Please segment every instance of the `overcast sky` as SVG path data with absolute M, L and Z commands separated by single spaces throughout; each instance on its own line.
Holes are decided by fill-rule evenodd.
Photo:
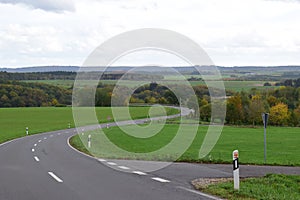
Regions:
M 300 1 L 292 0 L 221 0 L 217 1 L 209 0 L 85 0 L 0 0 L 0 67 L 15 67 L 53 65 L 81 65 L 89 54 L 99 45 L 106 40 L 123 32 L 141 28 L 160 28 L 172 30 L 188 36 L 199 44 L 208 54 L 216 65 L 232 66 L 239 65 L 300 65 Z M 180 59 L 176 59 L 169 55 L 156 54 L 154 51 L 129 55 L 118 61 L 120 65 L 152 64 L 177 65 L 184 64 Z

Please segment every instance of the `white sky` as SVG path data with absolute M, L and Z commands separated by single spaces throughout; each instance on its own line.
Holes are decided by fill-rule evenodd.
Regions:
M 208 54 L 216 65 L 232 66 L 239 65 L 300 65 L 300 1 L 286 0 L 218 0 L 138 0 L 10 0 L 0 0 L 0 67 L 13 67 L 55 65 L 81 65 L 92 50 L 106 40 L 120 33 L 140 28 L 160 28 L 172 30 L 183 34 L 197 42 Z M 154 64 L 175 65 L 182 65 L 180 59 L 174 59 L 168 55 L 149 54 L 149 53 L 132 55 L 119 61 L 120 65 Z

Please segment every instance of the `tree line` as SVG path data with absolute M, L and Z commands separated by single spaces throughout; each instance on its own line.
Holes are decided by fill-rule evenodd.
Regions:
M 71 103 L 72 90 L 46 84 L 38 83 L 28 83 L 16 81 L 0 81 L 0 107 L 29 107 L 52 106 L 59 106 L 70 105 Z
M 271 88 L 267 90 L 261 90 L 253 89 L 249 91 L 236 92 L 226 91 L 227 98 L 226 103 L 227 110 L 225 119 L 212 119 L 211 112 L 212 103 L 209 90 L 205 85 L 192 86 L 193 93 L 188 90 L 186 86 L 178 84 L 172 85 L 173 91 L 168 87 L 160 85 L 155 82 L 136 88 L 130 97 L 126 96 L 132 89 L 128 86 L 122 86 L 116 90 L 116 85 L 99 84 L 95 91 L 87 86 L 78 89 L 79 98 L 75 104 L 79 106 L 111 106 L 113 97 L 117 97 L 113 105 L 122 106 L 139 103 L 144 104 L 164 104 L 179 105 L 180 103 L 194 109 L 202 121 L 207 121 L 224 120 L 225 123 L 236 125 L 258 125 L 262 124 L 261 113 L 266 112 L 270 113 L 270 124 L 281 126 L 300 126 L 300 87 L 296 87 L 299 79 L 292 81 L 292 86 L 281 86 L 278 88 Z M 0 80 L 0 107 L 62 106 L 71 105 L 73 88 L 68 89 L 56 86 L 40 83 L 31 83 L 15 81 L 8 81 Z M 180 99 L 174 94 L 179 94 Z
M 0 71 L 0 80 L 5 81 L 13 81 L 13 80 L 17 81 L 28 80 L 75 80 L 78 73 L 79 74 L 81 75 L 77 77 L 83 77 L 88 80 L 98 80 L 100 76 L 101 78 L 99 79 L 104 80 L 118 80 L 122 78 L 122 79 L 127 80 L 161 80 L 165 77 L 162 75 L 145 73 L 139 72 L 141 73 L 128 73 L 124 74 L 124 72 L 105 72 L 97 71 L 99 72 L 94 71 L 88 72 L 66 72 L 62 71 L 50 72 L 45 72 L 15 73 L 11 73 L 4 71 Z

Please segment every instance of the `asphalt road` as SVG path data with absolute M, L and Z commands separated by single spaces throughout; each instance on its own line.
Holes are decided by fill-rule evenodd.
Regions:
M 0 146 L 0 175 L 1 179 L 0 184 L 0 200 L 40 200 L 45 199 L 49 200 L 58 199 L 70 200 L 83 199 L 101 199 L 115 200 L 125 199 L 136 200 L 169 199 L 208 199 L 199 193 L 192 192 L 175 181 L 171 180 L 167 180 L 164 176 L 157 176 L 154 174 L 148 174 L 126 173 L 109 167 L 97 160 L 78 153 L 68 146 L 67 139 L 76 132 L 73 128 L 68 130 L 57 131 L 26 137 L 11 142 Z
M 68 144 L 68 138 L 78 132 L 74 129 L 68 129 L 29 136 L 6 143 L 0 145 L 0 200 L 52 200 L 56 199 L 69 200 L 85 199 L 90 200 L 95 199 L 106 200 L 127 200 L 178 199 L 186 200 L 201 199 L 218 199 L 196 191 L 190 185 L 191 180 L 201 177 L 232 177 L 231 165 L 206 165 L 183 163 L 175 163 L 166 168 L 150 173 L 136 170 L 131 168 L 130 162 L 121 160 L 108 160 L 92 158 L 82 154 L 71 148 Z M 241 166 L 241 176 L 259 176 L 270 172 L 277 173 L 300 174 L 300 167 L 263 167 Z M 144 162 L 140 161 L 142 165 L 155 164 L 155 162 Z M 84 128 L 87 130 L 96 128 L 99 126 L 89 126 Z

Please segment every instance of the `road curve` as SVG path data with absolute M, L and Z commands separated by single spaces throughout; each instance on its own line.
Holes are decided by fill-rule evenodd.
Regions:
M 218 199 L 191 189 L 190 180 L 201 177 L 231 177 L 231 169 L 230 165 L 200 165 L 184 163 L 176 163 L 164 169 L 151 173 L 146 173 L 132 170 L 123 160 L 105 160 L 92 158 L 77 152 L 68 145 L 68 138 L 76 134 L 76 129 L 67 129 L 29 136 L 11 141 L 0 145 L 0 158 L 1 162 L 0 167 L 0 200 L 51 200 L 55 199 L 74 200 L 89 199 L 127 200 L 178 199 Z M 299 172 L 299 168 L 287 168 L 286 171 L 294 171 L 297 175 Z M 126 173 L 113 169 L 114 167 L 129 171 L 131 173 Z M 84 130 L 91 130 L 100 126 L 87 126 Z M 260 170 L 261 174 L 269 170 Z M 108 162 L 113 167 L 107 167 Z M 136 122 L 142 123 L 143 119 Z
M 97 199 L 105 199 L 114 200 L 127 199 L 133 200 L 168 199 L 208 199 L 206 197 L 179 187 L 173 182 L 162 177 L 152 176 L 151 174 L 131 173 L 126 173 L 109 168 L 101 162 L 93 158 L 80 154 L 68 146 L 68 138 L 77 133 L 76 129 L 70 129 L 44 133 L 25 137 L 0 145 L 0 158 L 1 162 L 0 167 L 0 200 L 45 200 L 62 199 L 66 200 Z M 87 126 L 84 130 L 91 130 L 100 126 Z M 143 120 L 137 120 L 137 123 L 143 123 Z M 118 166 L 125 168 L 125 166 Z

